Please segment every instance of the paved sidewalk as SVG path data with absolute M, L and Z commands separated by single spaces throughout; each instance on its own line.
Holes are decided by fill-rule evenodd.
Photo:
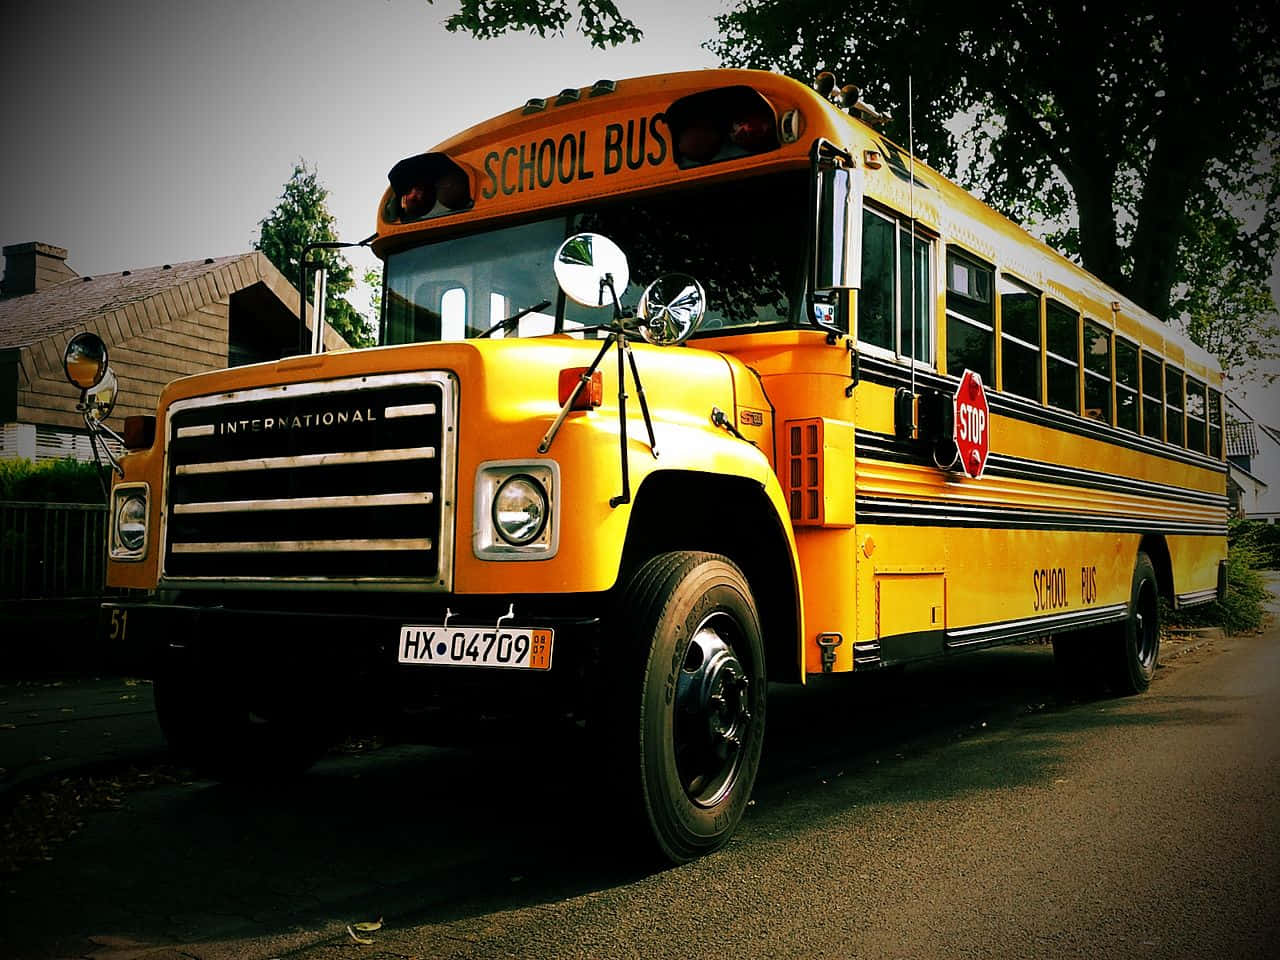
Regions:
M 0 681 L 0 798 L 32 780 L 54 775 L 83 772 L 101 766 L 152 760 L 164 754 L 164 742 L 154 716 L 151 684 L 145 681 L 105 677 Z

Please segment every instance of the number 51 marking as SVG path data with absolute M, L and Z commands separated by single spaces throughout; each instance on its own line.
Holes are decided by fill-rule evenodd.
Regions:
M 126 638 L 127 624 L 127 617 L 128 611 L 123 611 L 116 609 L 112 609 L 109 628 L 108 639 L 114 641 L 122 641 Z

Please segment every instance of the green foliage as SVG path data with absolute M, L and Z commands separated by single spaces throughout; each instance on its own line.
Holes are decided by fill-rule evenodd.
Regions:
M 361 280 L 370 290 L 369 316 L 371 319 L 372 337 L 376 342 L 379 338 L 381 320 L 383 272 L 382 267 L 374 267 L 367 269 Z
M 316 171 L 299 159 L 276 206 L 259 224 L 259 236 L 255 244 L 292 284 L 298 284 L 301 251 L 307 242 L 336 241 L 335 219 L 326 206 L 328 191 L 320 182 Z M 338 250 L 315 250 L 310 258 L 325 262 L 327 267 L 325 315 L 328 322 L 350 345 L 360 347 L 374 345 L 374 331 L 369 321 L 343 297 L 355 286 L 351 265 Z M 309 283 L 305 295 L 310 303 L 314 298 L 313 289 Z
M 465 32 L 481 39 L 491 39 L 513 30 L 528 30 L 542 37 L 563 34 L 572 17 L 569 0 L 461 0 L 459 11 L 446 19 L 445 26 L 451 32 Z M 643 34 L 633 21 L 622 16 L 613 0 L 577 0 L 578 14 L 577 29 L 598 49 L 641 40 Z
M 26 458 L 0 460 L 0 501 L 84 503 L 102 503 L 103 491 L 98 467 L 92 463 L 81 462 L 71 458 L 34 463 Z
M 1267 7 L 1258 0 L 1227 0 L 1209 16 L 1189 3 L 1145 1 L 1087 6 L 1071 2 L 935 5 L 924 8 L 907 0 L 871 0 L 849 5 L 825 0 L 740 0 L 735 9 L 716 18 L 721 37 L 706 44 L 726 65 L 779 70 L 809 83 L 822 68 L 862 87 L 864 99 L 894 114 L 886 135 L 906 145 L 908 114 L 913 114 L 916 153 L 996 207 L 1078 258 L 1085 267 L 1161 317 L 1188 310 L 1196 336 L 1216 324 L 1215 312 L 1243 307 L 1250 318 L 1275 316 L 1264 286 L 1276 248 L 1280 170 L 1269 160 L 1280 151 L 1275 115 L 1280 104 L 1280 51 Z M 1214 297 L 1225 277 L 1231 291 Z

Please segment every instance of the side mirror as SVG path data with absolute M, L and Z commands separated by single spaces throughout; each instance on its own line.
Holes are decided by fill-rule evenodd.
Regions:
M 100 337 L 93 333 L 83 332 L 73 337 L 65 348 L 63 361 L 65 374 L 70 382 L 82 390 L 87 391 L 98 385 L 109 372 L 107 347 Z
M 861 179 L 857 170 L 826 162 L 819 162 L 816 171 L 816 204 L 813 291 L 860 287 L 861 249 L 860 211 L 861 205 Z
M 580 233 L 567 238 L 557 251 L 552 265 L 558 284 L 568 298 L 586 307 L 614 307 L 629 284 L 629 264 L 623 251 L 610 239 L 600 234 Z
M 636 310 L 641 334 L 648 343 L 666 346 L 682 343 L 695 331 L 705 312 L 706 296 L 702 287 L 695 278 L 686 274 L 674 273 L 662 276 L 652 283 L 643 293 Z

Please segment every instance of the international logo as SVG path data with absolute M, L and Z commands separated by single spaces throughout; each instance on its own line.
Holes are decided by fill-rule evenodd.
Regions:
M 301 431 L 327 428 L 351 424 L 375 422 L 378 418 L 373 414 L 372 408 L 348 408 L 350 409 L 322 410 L 286 416 L 219 421 L 218 434 L 222 436 L 251 433 Z

